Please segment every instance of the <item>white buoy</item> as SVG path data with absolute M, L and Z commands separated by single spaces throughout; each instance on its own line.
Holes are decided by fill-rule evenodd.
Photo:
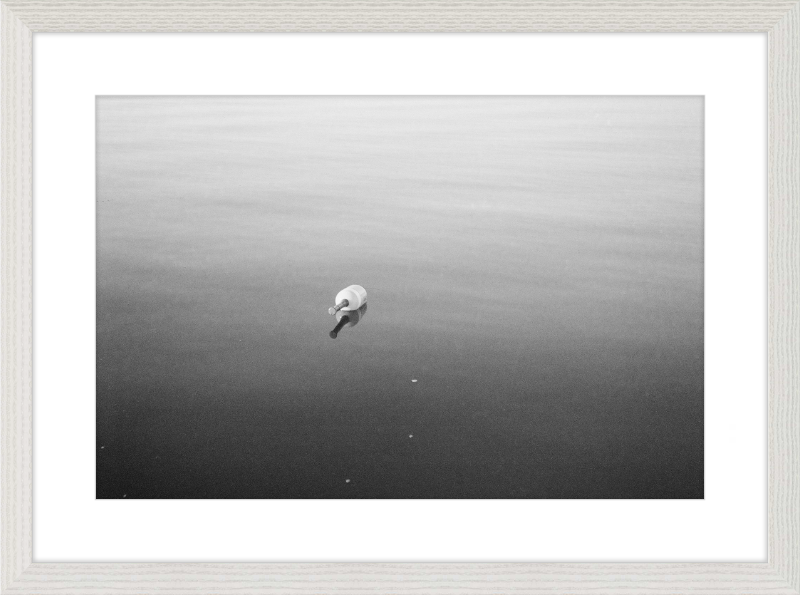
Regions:
M 347 311 L 352 311 L 357 310 L 367 302 L 367 294 L 365 289 L 359 285 L 351 285 L 340 291 L 335 298 L 335 306 L 328 309 L 329 314 L 333 315 L 340 310 Z

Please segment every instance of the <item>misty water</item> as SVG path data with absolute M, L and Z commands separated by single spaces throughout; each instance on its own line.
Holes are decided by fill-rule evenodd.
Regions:
M 703 103 L 700 97 L 100 97 L 97 101 L 97 498 L 131 498 L 703 498 Z M 368 310 L 331 339 L 337 320 L 327 312 L 339 290 L 355 282 L 368 290 Z

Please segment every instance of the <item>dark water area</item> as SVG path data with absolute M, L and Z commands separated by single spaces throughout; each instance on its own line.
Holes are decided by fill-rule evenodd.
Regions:
M 703 498 L 703 102 L 698 97 L 251 97 L 100 97 L 97 104 L 97 498 Z M 368 290 L 368 309 L 356 324 L 330 337 L 337 320 L 327 312 L 338 290 L 357 283 Z

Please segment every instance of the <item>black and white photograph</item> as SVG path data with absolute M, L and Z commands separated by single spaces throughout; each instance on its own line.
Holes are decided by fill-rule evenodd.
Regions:
M 704 100 L 702 96 L 97 96 L 96 105 L 96 499 L 702 499 L 704 495 Z

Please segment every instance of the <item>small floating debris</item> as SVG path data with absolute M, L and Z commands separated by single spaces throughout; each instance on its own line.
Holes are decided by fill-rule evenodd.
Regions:
M 350 479 L 346 479 L 345 482 L 346 483 L 350 483 L 351 481 Z
M 122 498 L 126 498 L 127 496 L 127 494 L 123 494 Z
M 413 438 L 413 434 L 410 434 L 409 437 L 409 439 Z
M 100 449 L 104 449 L 106 447 L 104 445 L 100 447 Z
M 416 379 L 412 379 L 411 381 L 412 383 L 416 383 L 419 381 Z
M 338 293 L 335 298 L 335 306 L 328 309 L 329 315 L 334 315 L 341 310 L 346 311 L 352 311 L 357 310 L 367 302 L 367 292 L 361 285 L 350 285 Z

